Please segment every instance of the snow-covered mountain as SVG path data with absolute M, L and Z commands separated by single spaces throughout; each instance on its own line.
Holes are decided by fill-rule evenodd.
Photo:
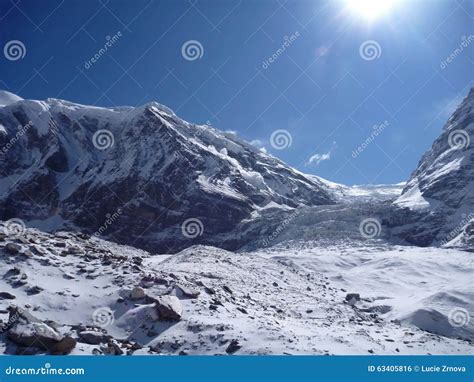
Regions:
M 6 91 L 0 91 L 0 106 L 6 106 L 16 102 L 24 100 L 22 98 L 10 92 Z
M 285 225 L 285 233 L 272 240 L 272 245 L 285 239 L 360 240 L 359 224 L 363 219 L 374 217 L 383 225 L 383 239 L 398 243 L 402 241 L 422 246 L 437 245 L 473 248 L 474 152 L 472 144 L 474 89 L 469 94 L 450 119 L 430 151 L 424 155 L 418 167 L 406 184 L 350 187 L 330 182 L 316 176 L 303 174 L 229 133 L 224 133 L 209 126 L 192 124 L 182 120 L 166 107 L 154 102 L 138 107 L 98 108 L 55 99 L 40 101 L 26 100 L 7 92 L 0 92 L 0 187 L 0 221 L 18 217 L 29 225 L 47 231 L 66 229 L 98 234 L 113 241 L 160 253 L 172 253 L 197 243 L 214 245 L 231 250 L 270 245 L 264 239 Z
M 0 353 L 40 354 L 469 354 L 474 340 L 474 295 L 470 286 L 473 272 L 472 254 L 458 249 L 472 249 L 473 175 L 473 116 L 474 90 L 470 92 L 406 184 L 349 187 L 299 172 L 228 133 L 182 121 L 170 110 L 156 102 L 139 107 L 97 108 L 54 99 L 42 101 L 24 100 L 7 92 L 0 92 L 0 207 L 0 280 Z M 455 246 L 460 248 L 420 248 L 409 243 L 424 246 Z
M 424 246 L 430 245 L 445 246 L 454 246 L 474 250 L 474 87 L 448 120 L 439 138 L 435 140 L 432 147 L 423 157 L 407 183 L 400 197 L 395 200 L 393 204 L 395 208 L 394 219 L 390 224 L 394 227 L 393 232 L 413 244 Z
M 96 232 L 117 242 L 159 252 L 174 252 L 195 243 L 217 244 L 222 247 L 232 249 L 242 245 L 236 237 L 228 234 L 241 221 L 249 218 L 253 212 L 271 203 L 289 208 L 305 205 L 333 204 L 336 200 L 318 178 L 307 176 L 289 167 L 279 160 L 238 139 L 234 135 L 221 132 L 208 126 L 200 126 L 183 121 L 167 108 L 157 103 L 150 103 L 140 107 L 97 108 L 55 99 L 40 101 L 22 99 L 6 92 L 0 92 L 0 98 L 5 106 L 0 107 L 0 143 L 2 158 L 0 165 L 0 219 L 20 218 L 33 226 L 49 231 L 64 228 L 89 232 Z

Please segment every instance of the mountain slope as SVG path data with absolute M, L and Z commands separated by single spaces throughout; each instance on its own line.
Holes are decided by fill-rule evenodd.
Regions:
M 215 244 L 230 249 L 240 247 L 239 238 L 226 235 L 241 221 L 250 217 L 255 210 L 272 202 L 285 207 L 296 207 L 301 204 L 309 206 L 334 203 L 334 199 L 318 179 L 305 176 L 277 159 L 234 137 L 209 127 L 190 124 L 177 117 L 171 110 L 157 103 L 150 103 L 140 107 L 101 108 L 81 105 L 54 99 L 39 101 L 21 99 L 0 108 L 0 145 L 2 157 L 0 164 L 0 219 L 21 218 L 31 225 L 46 230 L 67 228 L 97 233 L 117 242 L 159 252 L 174 252 L 193 243 Z
M 469 321 L 474 296 L 469 286 L 472 263 L 468 263 L 469 253 L 456 250 L 408 248 L 376 244 L 355 248 L 350 244 L 305 247 L 305 242 L 290 247 L 280 246 L 249 253 L 235 253 L 208 246 L 193 246 L 172 256 L 153 256 L 143 251 L 75 233 L 59 232 L 53 235 L 28 228 L 19 233 L 0 234 L 0 295 L 0 318 L 4 324 L 14 318 L 10 327 L 2 325 L 0 337 L 0 353 L 41 354 L 60 351 L 75 354 L 318 354 L 469 354 L 472 350 L 474 327 Z M 361 298 L 347 299 L 347 293 L 359 293 Z M 53 347 L 45 339 L 54 335 Z M 66 350 L 55 345 L 69 343 Z M 13 315 L 20 308 L 20 318 Z
M 390 223 L 394 228 L 394 232 L 411 243 L 424 246 L 431 245 L 440 245 L 453 246 L 474 249 L 474 87 L 469 93 L 447 122 L 439 138 L 435 140 L 432 147 L 422 158 L 416 169 L 411 176 L 400 197 L 395 200 L 393 204 L 395 211 L 394 218 Z
M 9 105 L 16 102 L 24 100 L 22 98 L 10 92 L 6 91 L 0 91 L 0 106 L 4 106 Z

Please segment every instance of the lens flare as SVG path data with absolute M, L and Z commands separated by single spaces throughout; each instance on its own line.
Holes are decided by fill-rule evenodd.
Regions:
M 359 15 L 369 20 L 373 20 L 387 13 L 391 9 L 395 2 L 395 0 L 346 0 L 349 8 L 351 12 Z

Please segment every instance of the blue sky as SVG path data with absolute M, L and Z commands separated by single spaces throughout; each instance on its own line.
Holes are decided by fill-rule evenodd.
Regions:
M 346 184 L 391 183 L 406 180 L 424 152 L 429 148 L 454 108 L 472 85 L 473 45 L 473 5 L 469 0 L 437 1 L 395 1 L 391 8 L 377 18 L 369 20 L 346 1 L 304 1 L 174 0 L 158 1 L 0 0 L 0 43 L 2 50 L 10 41 L 19 40 L 24 46 L 24 57 L 14 60 L 8 58 L 6 53 L 0 56 L 0 87 L 26 98 L 43 99 L 48 97 L 101 106 L 142 104 L 154 100 L 168 106 L 184 119 L 199 124 L 209 123 L 220 130 L 230 130 L 302 171 Z M 271 134 L 280 129 L 291 137 L 291 145 L 279 150 L 272 146 Z M 182 46 L 189 41 L 198 41 L 198 57 L 183 55 Z M 108 40 L 110 45 L 105 53 L 98 53 Z M 353 154 L 369 138 L 369 144 Z M 89 60 L 97 54 L 99 58 L 93 63 Z

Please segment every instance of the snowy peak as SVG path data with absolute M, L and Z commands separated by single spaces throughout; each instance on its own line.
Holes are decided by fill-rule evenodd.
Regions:
M 20 97 L 10 92 L 2 90 L 0 90 L 0 107 L 9 105 L 19 101 L 20 101 L 24 100 Z
M 449 243 L 456 237 L 456 245 L 472 248 L 472 238 L 474 222 L 473 216 L 474 206 L 474 89 L 472 88 L 467 96 L 446 123 L 441 134 L 428 152 L 424 154 L 418 166 L 411 176 L 401 196 L 394 202 L 394 206 L 403 210 L 402 214 L 412 217 L 412 221 L 402 233 L 408 241 L 423 245 L 438 244 L 445 245 Z
M 52 230 L 65 228 L 82 230 L 92 233 L 100 231 L 100 235 L 121 243 L 160 252 L 174 252 L 194 243 L 213 244 L 232 249 L 241 245 L 238 239 L 225 237 L 241 221 L 250 218 L 255 211 L 272 202 L 285 208 L 294 208 L 300 205 L 332 204 L 335 200 L 320 182 L 293 169 L 279 160 L 236 138 L 207 126 L 195 125 L 182 120 L 169 109 L 155 102 L 135 108 L 131 107 L 102 108 L 82 105 L 56 99 L 49 99 L 42 101 L 24 100 L 0 108 L 0 123 L 3 127 L 0 142 L 3 159 L 0 163 L 0 219 L 19 218 L 38 228 Z M 189 221 L 197 223 L 198 235 L 189 235 L 182 225 Z M 113 224 L 108 223 L 110 216 L 116 216 Z

